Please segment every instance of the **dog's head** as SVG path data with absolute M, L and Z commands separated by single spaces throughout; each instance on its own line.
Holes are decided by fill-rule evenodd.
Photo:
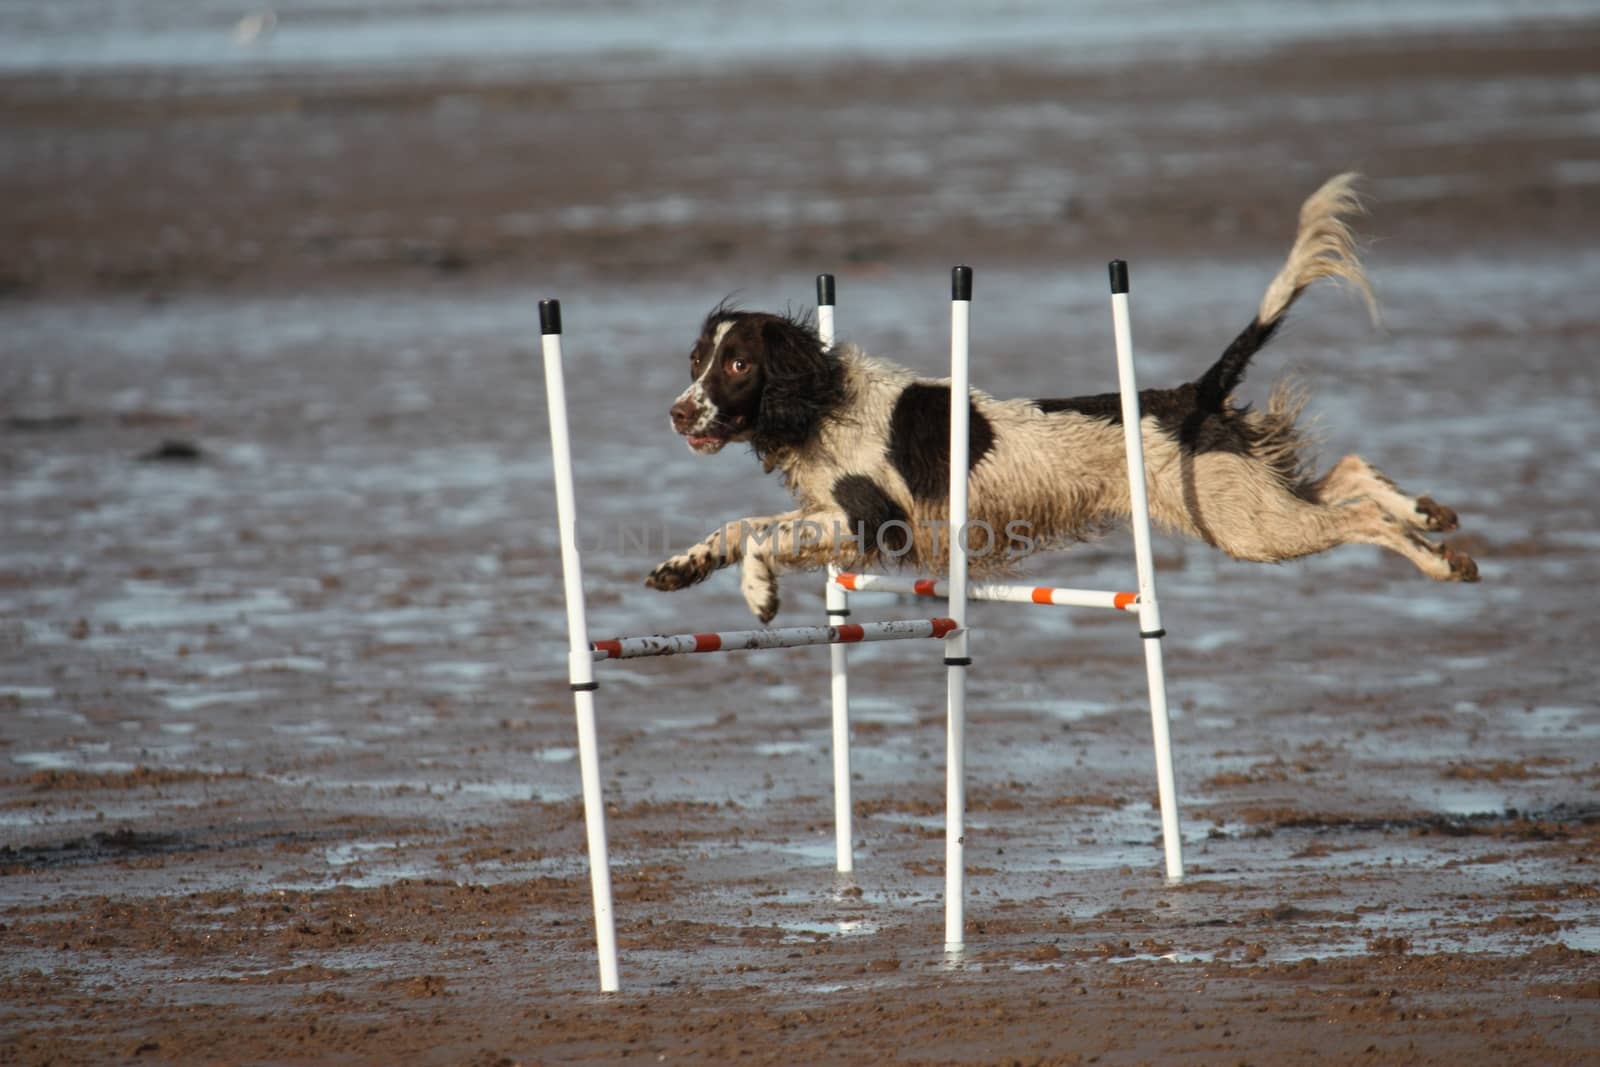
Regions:
M 690 355 L 691 385 L 676 399 L 669 412 L 673 426 L 695 452 L 713 455 L 730 442 L 749 441 L 761 455 L 781 447 L 803 444 L 815 430 L 819 418 L 838 404 L 842 395 L 842 373 L 837 357 L 823 347 L 814 327 L 801 320 L 765 313 L 735 311 L 720 306 L 707 317 Z

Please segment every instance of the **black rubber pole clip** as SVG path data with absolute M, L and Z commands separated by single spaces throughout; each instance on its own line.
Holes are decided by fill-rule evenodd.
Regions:
M 562 330 L 560 301 L 556 299 L 548 299 L 539 301 L 539 311 L 542 335 L 561 334 Z
M 1129 290 L 1128 269 L 1126 261 L 1118 259 L 1109 262 L 1110 287 L 1113 294 L 1127 294 Z
M 823 273 L 818 275 L 816 279 L 817 297 L 817 306 L 834 306 L 836 302 L 835 281 L 834 274 Z
M 972 297 L 973 277 L 973 270 L 970 266 L 958 265 L 952 269 L 952 298 L 956 301 L 971 301 Z

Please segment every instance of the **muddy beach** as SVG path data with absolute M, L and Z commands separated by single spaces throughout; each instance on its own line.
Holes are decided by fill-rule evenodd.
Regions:
M 1563 17 L 1443 21 L 1418 4 L 1415 24 L 1338 24 L 1311 34 L 1108 35 L 1060 54 L 1017 43 L 878 49 L 738 64 L 707 52 L 517 54 L 469 64 L 442 47 L 426 61 L 178 62 L 162 56 L 57 66 L 0 58 L 0 1060 L 18 1063 L 420 1063 L 694 1062 L 1591 1064 L 1600 1048 L 1600 671 L 1594 660 L 1600 254 L 1600 20 Z M 1384 311 L 1376 330 L 1348 293 L 1311 292 L 1245 386 L 1257 402 L 1285 371 L 1310 388 L 1329 462 L 1352 450 L 1458 510 L 1482 584 L 1433 586 L 1402 562 L 1359 547 L 1276 568 L 1236 563 L 1199 544 L 1156 540 L 1188 879 L 1164 884 L 1140 650 L 1126 618 L 975 606 L 969 736 L 968 951 L 942 953 L 943 677 L 935 649 L 892 645 L 852 651 L 857 873 L 833 872 L 826 654 L 800 651 L 603 667 L 599 706 L 624 993 L 597 995 L 534 301 L 563 299 L 592 627 L 596 636 L 740 627 L 749 619 L 731 577 L 670 597 L 641 588 L 648 568 L 722 519 L 783 504 L 749 455 L 691 456 L 664 418 L 700 316 L 731 292 L 750 307 L 804 307 L 817 270 L 839 275 L 841 332 L 883 356 L 940 373 L 949 264 L 975 265 L 974 384 L 1005 396 L 1113 389 L 1103 262 L 1130 260 L 1141 381 L 1176 382 L 1202 369 L 1252 311 L 1288 240 L 1299 199 L 1330 173 L 1367 173 L 1369 265 Z M 1041 580 L 1117 589 L 1132 575 L 1126 537 L 1030 563 Z M 781 625 L 821 619 L 821 584 L 789 579 Z M 283 6 L 281 39 L 296 45 L 295 12 L 330 25 L 343 4 Z M 859 596 L 862 615 L 899 616 L 895 598 Z M 64 3 L 57 38 L 96 10 Z

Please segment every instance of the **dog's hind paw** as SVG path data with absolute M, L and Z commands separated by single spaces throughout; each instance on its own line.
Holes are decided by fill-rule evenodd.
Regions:
M 715 568 L 713 558 L 708 554 L 691 553 L 674 557 L 657 565 L 645 580 L 645 586 L 660 591 L 676 591 L 705 580 Z
M 1474 583 L 1480 580 L 1478 566 L 1474 560 L 1465 553 L 1446 547 L 1442 551 L 1443 557 L 1449 565 L 1450 572 L 1448 580 Z
M 1415 510 L 1422 520 L 1420 524 L 1423 529 L 1433 532 L 1446 533 L 1458 529 L 1458 514 L 1452 509 L 1435 501 L 1430 497 L 1425 495 L 1415 499 Z

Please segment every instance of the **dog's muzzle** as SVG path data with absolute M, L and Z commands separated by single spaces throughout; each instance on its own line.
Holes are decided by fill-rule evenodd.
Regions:
M 686 435 L 696 428 L 696 424 L 700 419 L 700 409 L 690 398 L 684 397 L 677 400 L 671 407 L 669 413 L 674 430 L 680 434 Z
M 728 442 L 730 435 L 729 430 L 714 411 L 702 409 L 691 396 L 679 397 L 668 411 L 674 431 L 683 436 L 691 450 L 703 454 L 713 454 L 721 450 Z

